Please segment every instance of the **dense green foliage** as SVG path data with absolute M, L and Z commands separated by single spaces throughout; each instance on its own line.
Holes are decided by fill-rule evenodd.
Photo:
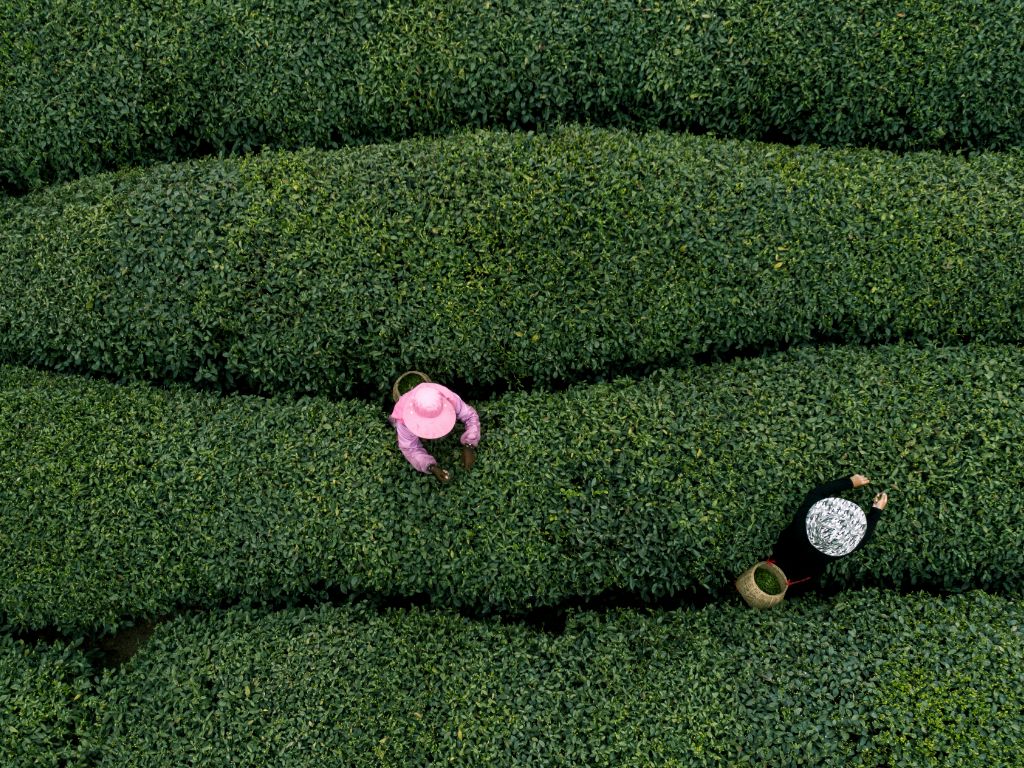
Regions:
M 1019 53 L 1024 27 L 1020 0 L 908 0 L 897 6 L 882 0 L 841 0 L 823 6 L 797 0 L 428 0 L 316 2 L 297 0 L 113 3 L 101 0 L 16 0 L 0 5 L 0 183 L 17 190 L 129 164 L 272 147 L 330 147 L 446 132 L 458 126 L 549 127 L 561 122 L 706 130 L 725 136 L 903 149 L 1004 148 L 1024 144 L 1024 58 Z
M 0 766 L 68 768 L 308 765 L 701 765 L 998 766 L 1019 764 L 1024 753 L 1024 348 L 1024 5 L 1021 0 L 845 0 L 811 7 L 805 0 L 219 0 L 9 0 L 0 7 Z M 863 505 L 883 487 L 891 501 L 867 547 L 830 567 L 823 584 L 848 589 L 829 602 L 813 595 L 761 613 L 742 605 L 731 579 L 764 555 L 810 486 L 857 470 L 876 482 L 848 495 Z M 454 480 L 441 486 L 404 462 L 384 413 L 369 401 L 409 367 L 473 393 L 512 390 L 479 403 L 484 438 L 472 472 L 457 468 L 457 434 L 428 445 Z M 540 634 L 513 614 L 672 596 L 716 599 L 704 611 L 569 611 L 566 633 Z M 131 654 L 152 628 L 98 641 L 98 633 L 161 617 L 151 642 L 123 667 L 95 673 L 88 660 Z M 72 643 L 14 640 L 10 628 L 76 636 Z M 736 351 L 761 358 L 693 367 L 689 363 Z M 876 590 L 879 584 L 961 593 L 939 597 Z M 466 613 L 383 608 L 401 601 Z
M 0 361 L 160 380 L 200 381 L 230 390 L 337 394 L 388 390 L 394 375 L 411 368 L 480 385 L 564 381 L 612 369 L 679 363 L 698 353 L 821 338 L 872 343 L 904 337 L 959 343 L 965 339 L 1020 343 L 1024 330 L 1024 156 L 991 154 L 968 161 L 934 154 L 898 157 L 883 152 L 790 148 L 691 137 L 570 128 L 545 136 L 485 132 L 328 153 L 274 154 L 245 160 L 209 161 L 100 176 L 7 203 L 0 235 Z
M 134 616 L 158 616 L 180 605 L 207 606 L 241 598 L 268 599 L 306 594 L 317 585 L 406 596 L 426 594 L 434 603 L 511 612 L 619 588 L 657 596 L 694 588 L 731 593 L 731 579 L 767 551 L 806 491 L 823 480 L 859 470 L 876 482 L 850 496 L 865 505 L 875 489 L 888 488 L 891 505 L 865 549 L 831 566 L 829 580 L 842 585 L 920 583 L 946 588 L 974 587 L 1019 592 L 1024 584 L 1024 493 L 1019 479 L 1024 468 L 1024 350 L 975 346 L 928 350 L 897 346 L 871 349 L 798 350 L 759 359 L 666 372 L 644 380 L 580 386 L 561 394 L 517 393 L 479 404 L 484 434 L 476 467 L 445 486 L 407 466 L 382 410 L 364 403 L 230 397 L 107 383 L 11 368 L 0 368 L 0 610 L 17 624 L 80 630 Z M 452 468 L 456 433 L 430 447 L 442 464 Z
M 164 626 L 125 670 L 108 675 L 100 685 L 95 726 L 83 733 L 99 768 L 180 766 L 381 766 L 436 765 L 707 766 L 822 765 L 911 767 L 1017 765 L 1024 741 L 1024 605 L 980 593 L 940 598 L 868 590 L 823 602 L 808 599 L 759 614 L 735 603 L 690 612 L 580 614 L 561 637 L 419 611 L 374 613 L 348 608 L 287 611 L 269 615 L 237 610 L 181 619 Z
M 91 691 L 90 667 L 82 654 L 72 646 L 57 644 L 51 646 L 41 643 L 34 646 L 0 633 L 0 763 L 6 768 L 24 768 L 63 767 L 75 751 L 72 735 L 81 716 L 82 697 Z

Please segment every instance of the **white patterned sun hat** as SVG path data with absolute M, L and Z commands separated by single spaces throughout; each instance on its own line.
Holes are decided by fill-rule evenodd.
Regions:
M 846 555 L 853 551 L 864 537 L 867 527 L 866 516 L 860 506 L 851 501 L 834 497 L 830 497 L 820 500 L 811 506 L 805 518 L 807 538 L 812 545 L 821 552 L 832 557 L 838 557 Z

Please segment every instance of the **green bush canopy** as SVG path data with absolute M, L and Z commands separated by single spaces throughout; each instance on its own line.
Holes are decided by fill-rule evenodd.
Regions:
M 156 768 L 194 764 L 216 767 L 433 765 L 700 766 L 811 765 L 880 766 L 1016 765 L 1024 742 L 1024 607 L 1020 602 L 976 593 L 942 598 L 867 590 L 825 602 L 809 599 L 759 613 L 735 603 L 690 612 L 583 614 L 571 618 L 562 636 L 414 610 L 377 613 L 347 608 L 285 611 L 269 615 L 237 610 L 181 619 L 161 627 L 128 668 L 107 675 L 99 686 L 96 727 L 83 729 L 83 745 L 99 768 Z
M 458 432 L 430 447 L 455 476 L 447 486 L 415 471 L 403 460 L 383 410 L 363 402 L 211 395 L 182 388 L 161 389 L 3 367 L 0 376 L 0 611 L 15 625 L 78 632 L 171 612 L 180 606 L 205 607 L 242 599 L 277 601 L 318 593 L 319 588 L 405 597 L 425 595 L 433 604 L 512 613 L 623 589 L 641 597 L 732 592 L 731 579 L 768 551 L 807 490 L 828 478 L 861 471 L 876 482 L 850 496 L 865 505 L 876 490 L 887 488 L 892 499 L 873 539 L 862 551 L 831 566 L 825 585 L 920 584 L 943 589 L 978 588 L 1018 593 L 1024 585 L 1024 493 L 1019 479 L 1024 469 L 1024 350 L 977 345 L 926 350 L 901 345 L 862 349 L 798 349 L 764 358 L 666 371 L 647 378 L 576 387 L 562 393 L 514 393 L 479 404 L 484 433 L 477 464 L 469 474 L 454 467 Z
M 276 147 L 334 147 L 452 131 L 455 127 L 549 128 L 560 122 L 714 132 L 722 136 L 895 149 L 1000 149 L 1024 144 L 1024 24 L 1018 0 L 910 0 L 897 5 L 881 0 L 846 0 L 820 5 L 801 0 L 427 0 L 315 2 L 304 0 L 114 3 L 101 0 L 21 0 L 0 6 L 0 185 L 15 191 L 125 165 Z
M 212 160 L 90 178 L 0 205 L 0 362 L 159 380 L 197 381 L 224 391 L 342 395 L 386 392 L 395 376 L 408 368 L 485 387 L 546 385 L 615 370 L 679 364 L 698 354 L 823 339 L 870 344 L 902 338 L 1020 343 L 1024 336 L 1024 156 L 990 154 L 970 160 L 928 153 L 900 157 L 877 151 L 792 148 L 695 137 L 570 128 L 546 136 L 485 132 L 339 151 L 271 154 L 243 160 Z
M 1024 18 L 1020 0 L 847 0 L 811 6 L 804 0 L 261 0 L 17 1 L 0 3 L 0 766 L 16 768 L 383 765 L 1013 765 L 1024 751 L 1024 275 Z M 820 592 L 760 613 L 743 606 L 732 579 L 764 556 L 809 488 L 855 471 L 875 482 L 848 495 L 864 506 L 883 488 L 891 500 L 868 547 L 828 568 Z M 419 369 L 463 392 L 480 411 L 484 435 L 473 471 L 458 467 L 458 432 L 428 446 L 454 479 L 444 486 L 403 460 L 380 401 L 405 369 Z M 153 620 L 156 634 L 128 663 L 99 670 L 101 634 Z M 711 602 L 703 610 L 653 611 L 653 603 Z M 564 632 L 531 629 L 549 615 L 565 621 Z M 594 609 L 648 601 L 647 611 Z
M 81 720 L 86 697 L 92 690 L 91 669 L 82 652 L 75 646 L 62 643 L 50 645 L 43 642 L 31 644 L 0 633 L 0 762 L 5 768 L 54 767 L 75 764 L 67 761 L 76 754 L 74 735 Z

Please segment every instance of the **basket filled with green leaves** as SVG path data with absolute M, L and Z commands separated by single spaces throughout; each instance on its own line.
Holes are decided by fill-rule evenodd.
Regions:
M 770 562 L 762 561 L 755 564 L 736 579 L 735 585 L 741 596 L 747 604 L 756 609 L 763 609 L 772 607 L 782 601 L 788 586 L 788 580 L 781 568 L 777 565 Z
M 419 371 L 411 370 L 405 372 L 397 378 L 392 387 L 392 396 L 394 401 L 397 402 L 401 396 L 410 391 L 421 383 L 430 383 L 431 381 L 428 375 Z

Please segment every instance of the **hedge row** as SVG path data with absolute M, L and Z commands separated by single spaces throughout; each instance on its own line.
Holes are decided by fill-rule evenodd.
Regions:
M 244 160 L 216 160 L 97 177 L 6 203 L 0 235 L 0 362 L 163 380 L 199 381 L 230 391 L 340 395 L 386 390 L 396 373 L 412 368 L 477 385 L 551 383 L 616 369 L 683 362 L 695 354 L 824 338 L 867 344 L 901 338 L 1020 343 L 1024 329 L 1024 155 L 987 155 L 970 161 L 933 154 L 900 157 L 878 152 L 788 148 L 691 137 L 570 128 L 545 136 L 485 132 L 329 153 L 277 154 Z
M 73 646 L 61 644 L 47 645 L 41 643 L 33 646 L 0 633 L 0 763 L 7 768 L 36 768 L 66 766 L 67 760 L 76 754 L 73 737 L 83 717 L 84 697 L 92 691 L 91 668 L 82 653 Z
M 475 0 L 306 2 L 302 0 L 204 3 L 172 0 L 116 5 L 100 0 L 26 0 L 0 6 L 0 184 L 16 191 L 124 165 L 270 147 L 331 147 L 447 132 L 458 126 L 528 128 L 580 121 L 637 128 L 667 127 L 716 132 L 725 136 L 898 149 L 1005 148 L 1024 144 L 1024 59 L 1019 55 L 1023 27 L 1020 0 L 993 0 L 982 7 L 974 0 L 908 0 L 897 8 L 882 0 L 842 0 L 824 7 L 801 0 L 675 0 L 657 1 Z
M 731 593 L 731 579 L 768 550 L 806 491 L 823 480 L 859 470 L 876 482 L 852 496 L 865 505 L 877 488 L 890 490 L 890 508 L 866 549 L 833 565 L 825 583 L 852 586 L 909 582 L 956 590 L 967 586 L 1018 593 L 1024 585 L 1024 492 L 1019 481 L 1024 467 L 1024 350 L 975 346 L 928 350 L 895 346 L 872 349 L 799 350 L 768 358 L 661 373 L 645 380 L 581 386 L 560 394 L 516 393 L 478 404 L 484 432 L 478 462 L 470 473 L 455 469 L 456 432 L 432 448 L 441 463 L 456 471 L 446 487 L 410 468 L 401 456 L 383 411 L 363 403 L 230 397 L 107 383 L 5 367 L 0 371 L 0 612 L 20 627 L 56 626 L 71 635 L 132 618 L 160 616 L 180 605 L 205 606 L 243 599 L 280 601 L 330 588 L 417 597 L 478 612 L 516 612 L 617 589 L 655 598 L 687 591 Z
M 760 614 L 736 603 L 692 612 L 580 614 L 562 637 L 419 611 L 376 614 L 345 608 L 288 611 L 267 615 L 238 610 L 179 620 L 164 626 L 126 669 L 108 674 L 99 686 L 94 727 L 84 730 L 83 744 L 99 766 L 299 766 L 462 765 L 717 766 L 721 765 L 968 766 L 1017 765 L 1024 742 L 1024 604 L 979 593 L 943 598 L 864 591 L 827 601 L 809 600 Z

